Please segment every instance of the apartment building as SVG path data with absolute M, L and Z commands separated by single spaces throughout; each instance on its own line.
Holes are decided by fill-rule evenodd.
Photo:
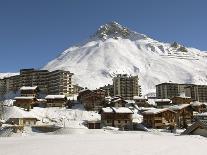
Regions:
M 188 97 L 192 97 L 190 98 L 194 101 L 204 102 L 207 102 L 207 85 L 192 85 L 185 88 L 185 95 Z
M 49 71 L 47 70 L 37 70 L 32 68 L 30 69 L 21 69 L 20 72 L 20 78 L 21 86 L 29 86 L 33 87 L 34 86 L 38 86 L 39 90 L 43 93 L 48 93 L 48 77 Z
M 138 83 L 138 76 L 129 76 L 126 74 L 118 74 L 117 76 L 113 78 L 113 82 L 114 96 L 120 96 L 124 98 L 126 100 L 132 100 L 134 96 L 141 96 L 141 88 L 139 84 Z
M 0 79 L 0 97 L 4 95 L 6 91 L 5 86 L 5 79 Z
M 12 76 L 7 78 L 1 79 L 0 80 L 0 96 L 4 96 L 7 92 L 12 91 L 16 91 L 20 89 L 20 87 L 27 86 L 27 87 L 31 87 L 38 86 L 39 90 L 41 94 L 61 95 L 69 95 L 73 93 L 72 77 L 73 73 L 68 72 L 70 71 L 57 70 L 50 72 L 47 70 L 39 70 L 31 68 L 32 69 L 21 69 L 20 71 L 20 75 Z
M 163 83 L 156 85 L 156 97 L 159 99 L 170 99 L 176 96 L 181 96 L 179 95 L 185 94 L 185 88 L 192 85 L 193 84 L 186 84 L 170 83 Z
M 49 72 L 48 77 L 48 82 L 49 80 L 48 87 L 48 94 L 59 95 L 66 95 L 66 96 L 73 93 L 73 89 L 72 80 L 73 73 L 71 73 L 68 71 L 58 70 L 54 70 L 56 71 Z

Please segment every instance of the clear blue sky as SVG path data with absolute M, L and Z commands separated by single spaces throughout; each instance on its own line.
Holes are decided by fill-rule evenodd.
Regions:
M 143 33 L 159 41 L 168 42 L 176 41 L 187 46 L 194 47 L 207 51 L 207 1 L 205 0 L 0 0 L 0 72 L 14 72 L 19 71 L 20 68 L 27 68 L 31 67 L 40 68 L 70 46 L 80 42 L 86 39 L 97 30 L 98 27 L 103 24 L 114 20 L 127 27 L 138 32 Z

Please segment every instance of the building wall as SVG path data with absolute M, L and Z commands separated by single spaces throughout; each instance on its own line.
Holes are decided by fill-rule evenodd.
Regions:
M 48 87 L 49 91 L 48 93 L 50 94 L 59 95 L 63 95 L 70 96 L 68 95 L 73 94 L 73 93 L 72 76 L 74 74 L 69 72 L 69 71 L 55 70 L 57 71 L 50 72 L 48 76 L 49 77 L 48 79 L 49 83 Z
M 128 76 L 125 74 L 121 75 L 120 73 L 119 75 L 116 75 L 118 76 L 113 78 L 114 95 L 121 96 L 125 99 L 132 100 L 134 96 L 141 96 L 141 89 L 139 85 L 138 84 L 138 76 Z
M 202 102 L 207 102 L 207 85 L 193 85 L 188 87 L 185 89 L 185 91 L 187 96 L 192 98 L 192 100 Z

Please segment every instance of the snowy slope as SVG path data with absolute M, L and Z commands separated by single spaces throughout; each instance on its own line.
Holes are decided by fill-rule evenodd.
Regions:
M 18 75 L 20 73 L 0 73 L 0 79 L 1 79 L 12 76 Z
M 133 75 L 139 75 L 143 93 L 144 94 L 151 92 L 155 92 L 155 85 L 162 82 L 170 82 L 168 81 L 183 83 L 207 84 L 207 53 L 201 51 L 193 48 L 186 48 L 178 44 L 171 44 L 159 42 L 150 38 L 145 35 L 134 32 L 114 22 L 101 26 L 95 34 L 86 41 L 84 43 L 71 47 L 63 52 L 59 57 L 49 62 L 44 68 L 49 70 L 62 69 L 68 70 L 75 73 L 74 80 L 82 86 L 86 86 L 92 89 L 99 87 L 112 82 L 112 77 L 116 74 L 121 73 L 125 73 Z

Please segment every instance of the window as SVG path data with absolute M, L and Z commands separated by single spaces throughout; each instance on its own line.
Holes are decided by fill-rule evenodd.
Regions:
M 119 121 L 118 119 L 118 123 L 121 123 L 120 119 Z
M 125 120 L 125 124 L 126 123 L 129 121 Z

